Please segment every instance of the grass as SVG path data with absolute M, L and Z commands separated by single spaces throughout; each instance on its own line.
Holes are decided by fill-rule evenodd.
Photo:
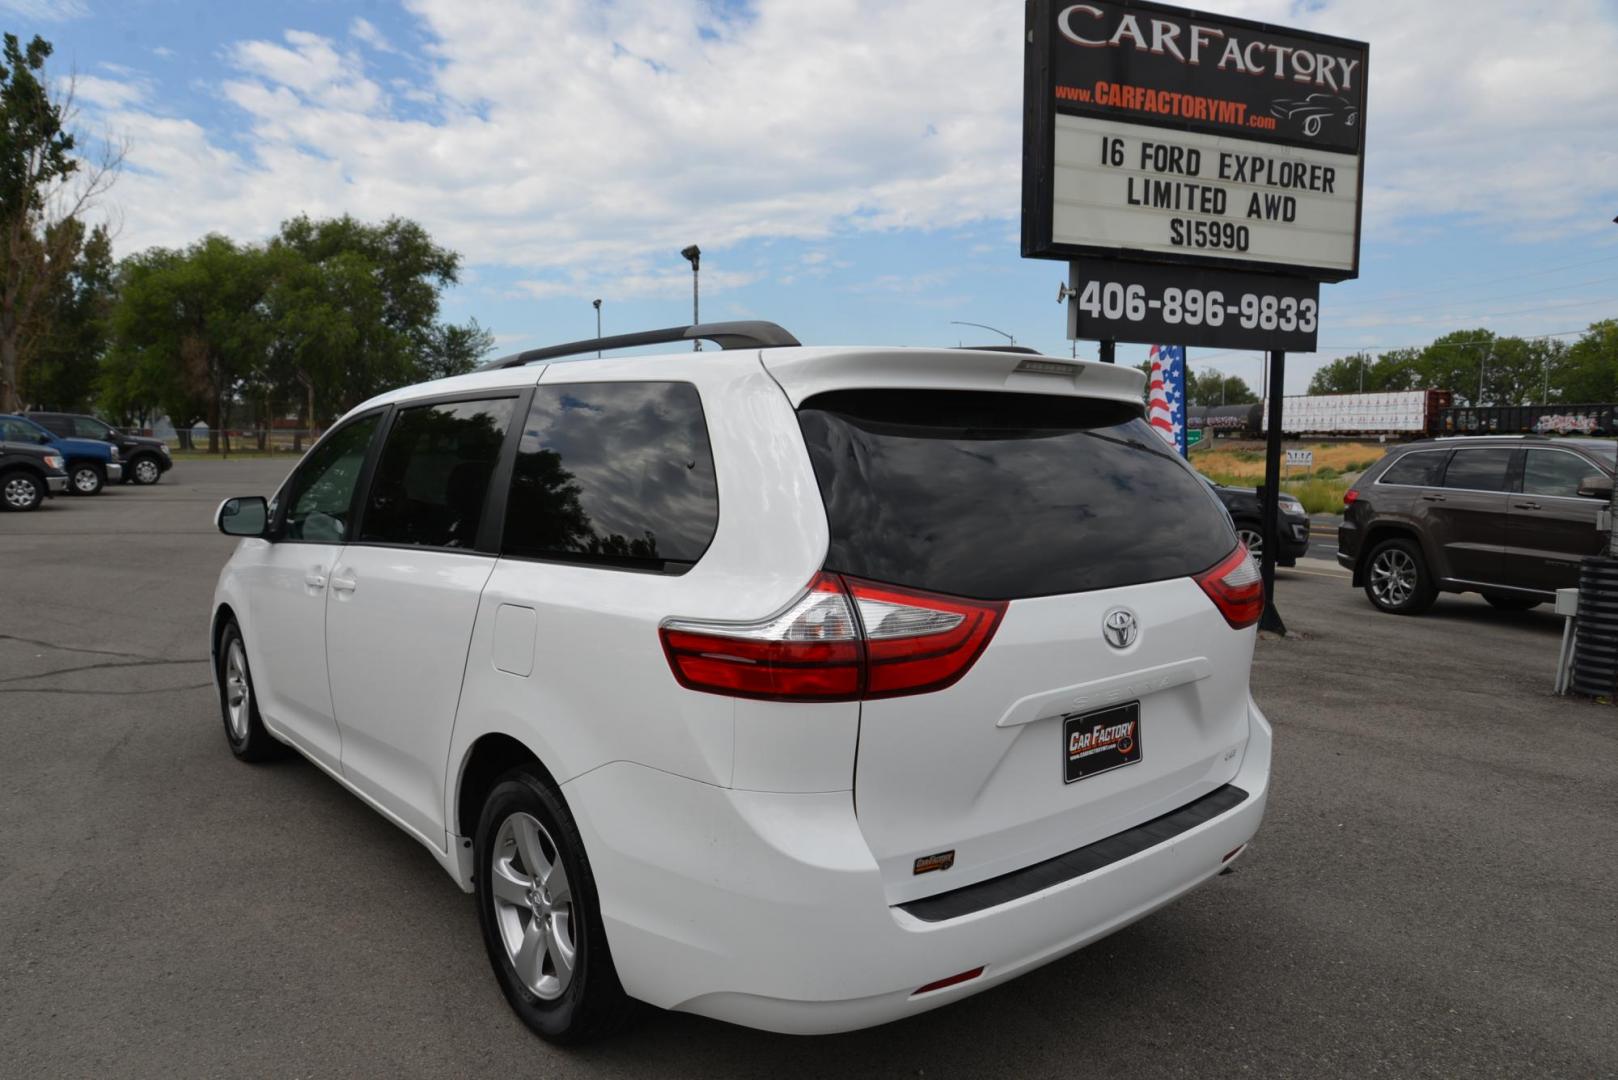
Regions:
M 1382 457 L 1387 448 L 1379 444 L 1351 443 L 1309 443 L 1287 442 L 1287 449 L 1311 449 L 1314 453 L 1314 468 L 1307 473 L 1299 469 L 1283 470 L 1282 490 L 1298 498 L 1308 513 L 1342 514 L 1342 499 L 1352 480 Z M 1264 450 L 1253 443 L 1231 443 L 1227 441 L 1204 450 L 1193 450 L 1192 462 L 1201 473 L 1222 486 L 1251 488 L 1262 482 L 1264 477 Z

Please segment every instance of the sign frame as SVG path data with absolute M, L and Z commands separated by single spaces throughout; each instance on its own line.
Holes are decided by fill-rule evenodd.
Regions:
M 1332 283 L 1359 277 L 1363 225 L 1365 130 L 1369 60 L 1368 43 L 1241 18 L 1204 13 L 1147 0 L 1099 0 L 1077 5 L 1068 0 L 1025 0 L 1025 35 L 1021 252 L 1024 257 L 1071 261 L 1085 256 L 1190 267 L 1218 267 Z M 1184 30 L 1193 24 L 1234 35 L 1265 35 L 1310 43 L 1355 55 L 1359 62 L 1357 114 L 1358 147 L 1344 159 L 1356 161 L 1352 266 L 1347 270 L 1206 254 L 1206 249 L 1182 254 L 1106 245 L 1057 242 L 1053 237 L 1056 117 L 1060 114 L 1095 118 L 1152 130 L 1209 133 L 1209 124 L 1171 116 L 1145 116 L 1071 102 L 1057 103 L 1056 48 L 1065 45 L 1055 30 L 1060 12 L 1076 9 L 1097 12 L 1097 3 L 1150 22 L 1180 20 Z M 1268 146 L 1301 147 L 1320 151 L 1323 145 L 1277 131 L 1232 129 L 1215 131 L 1216 135 L 1253 142 L 1256 150 Z M 1127 75 L 1130 49 L 1098 50 Z

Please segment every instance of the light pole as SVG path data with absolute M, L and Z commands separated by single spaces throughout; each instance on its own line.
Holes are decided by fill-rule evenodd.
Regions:
M 693 325 L 700 323 L 699 312 L 699 272 L 701 251 L 695 243 L 681 250 L 680 255 L 691 263 L 693 274 Z M 694 351 L 701 351 L 701 339 L 694 339 Z
M 1359 389 L 1359 393 L 1363 395 L 1364 391 L 1364 382 L 1366 362 L 1366 356 L 1363 352 L 1360 356 Z
M 951 320 L 951 325 L 960 325 L 971 326 L 987 330 L 1000 335 L 1008 339 L 1009 344 L 1014 345 L 1016 344 L 1014 336 L 1009 333 L 994 327 L 979 323 L 956 320 Z
M 597 332 L 598 343 L 601 338 L 602 334 L 601 314 L 602 300 L 598 298 L 593 300 L 593 305 L 596 314 Z M 598 347 L 597 357 L 601 357 L 601 349 Z

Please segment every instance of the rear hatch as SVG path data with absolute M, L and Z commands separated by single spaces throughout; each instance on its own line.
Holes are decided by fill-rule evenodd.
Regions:
M 799 419 L 830 522 L 828 572 L 942 596 L 1006 602 L 994 636 L 963 677 L 944 689 L 862 702 L 855 779 L 857 820 L 883 871 L 890 903 L 899 903 L 996 877 L 1119 832 L 1199 798 L 1234 776 L 1248 732 L 1246 705 L 1254 630 L 1234 628 L 1194 576 L 1230 559 L 1237 540 L 1216 497 L 1142 418 L 1133 400 L 981 390 L 873 389 L 819 391 L 799 402 Z

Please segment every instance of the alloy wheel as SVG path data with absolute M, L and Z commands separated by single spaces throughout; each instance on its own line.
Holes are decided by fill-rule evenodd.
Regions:
M 565 993 L 573 978 L 577 961 L 572 891 L 559 849 L 547 829 L 531 814 L 518 812 L 508 816 L 498 829 L 491 855 L 490 880 L 497 929 L 517 976 L 527 989 L 543 1000 L 555 1000 Z
M 1415 593 L 1418 582 L 1418 572 L 1414 559 L 1406 552 L 1398 548 L 1388 548 L 1377 554 L 1370 568 L 1370 583 L 1374 598 L 1385 607 L 1396 608 L 1406 603 Z
M 100 486 L 100 477 L 92 467 L 82 467 L 74 471 L 72 482 L 76 490 L 83 494 L 94 494 Z
M 34 482 L 25 477 L 17 476 L 8 480 L 4 486 L 3 497 L 7 506 L 15 510 L 27 510 L 33 506 L 37 498 L 37 490 Z
M 241 639 L 237 637 L 232 639 L 227 651 L 224 677 L 227 717 L 232 737 L 238 744 L 248 736 L 251 702 L 251 688 Z
M 149 458 L 143 458 L 134 464 L 134 475 L 137 482 L 144 485 L 154 484 L 158 481 L 161 471 L 157 463 Z
M 1249 552 L 1255 560 L 1261 559 L 1263 548 L 1263 537 L 1261 532 L 1247 527 L 1238 527 L 1237 532 L 1238 538 L 1245 544 Z

